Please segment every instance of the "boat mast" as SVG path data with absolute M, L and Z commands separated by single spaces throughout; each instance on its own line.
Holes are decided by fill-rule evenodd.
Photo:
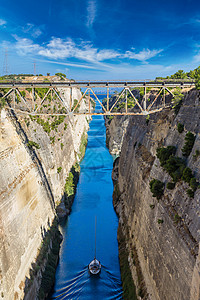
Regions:
M 94 258 L 96 259 L 96 215 L 95 218 L 95 254 Z

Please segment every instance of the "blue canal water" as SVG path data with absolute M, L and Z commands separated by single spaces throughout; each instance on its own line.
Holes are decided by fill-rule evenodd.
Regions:
M 75 199 L 72 207 L 72 211 L 65 225 L 61 226 L 61 230 L 64 238 L 61 247 L 60 258 L 57 270 L 54 291 L 52 299 L 110 300 L 118 299 L 122 299 L 122 290 L 118 254 L 117 234 L 118 220 L 113 208 L 112 201 L 113 186 L 111 176 L 113 164 L 113 160 L 106 146 L 106 131 L 103 116 L 93 116 L 88 134 L 88 143 L 85 156 L 81 164 L 81 171 Z M 99 276 L 91 276 L 88 271 L 88 265 L 94 257 L 95 247 L 95 215 L 97 219 L 96 235 L 97 239 L 97 259 L 102 263 L 102 269 Z M 97 106 L 96 109 L 101 108 Z

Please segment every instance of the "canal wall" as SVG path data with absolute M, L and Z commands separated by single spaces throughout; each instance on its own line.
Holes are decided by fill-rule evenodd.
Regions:
M 200 223 L 199 219 L 200 207 L 200 191 L 199 187 L 194 193 L 194 197 L 188 195 L 187 190 L 192 188 L 187 182 L 181 179 L 177 181 L 173 189 L 167 188 L 167 183 L 172 182 L 171 176 L 161 166 L 157 153 L 158 147 L 176 146 L 176 156 L 185 160 L 186 166 L 190 168 L 197 181 L 200 181 L 200 104 L 198 92 L 194 89 L 186 92 L 178 114 L 169 109 L 156 114 L 151 115 L 149 120 L 141 116 L 129 117 L 128 125 L 125 131 L 122 146 L 120 141 L 117 152 L 121 155 L 115 162 L 113 172 L 114 190 L 113 199 L 115 208 L 119 216 L 119 228 L 118 232 L 119 250 L 123 239 L 128 255 L 128 263 L 136 288 L 138 299 L 165 300 L 198 300 L 200 296 L 200 266 L 199 262 L 200 256 L 199 250 L 200 234 L 199 229 Z M 119 118 L 111 120 L 110 127 L 107 123 L 107 129 L 110 151 L 113 151 L 112 144 L 116 153 L 116 144 L 111 141 L 121 140 L 117 135 L 121 132 L 122 122 Z M 188 157 L 183 156 L 182 149 L 186 143 L 186 134 L 190 131 L 195 137 L 194 144 Z M 159 197 L 154 197 L 150 189 L 150 182 L 154 179 L 160 180 L 164 189 L 163 194 Z M 132 299 L 129 293 L 129 282 L 125 282 L 126 278 L 126 273 L 124 279 L 122 276 L 124 291 L 128 296 L 124 299 Z M 184 124 L 184 131 L 178 130 L 178 123 Z M 121 264 L 125 263 L 121 259 Z
M 37 294 L 39 290 L 43 272 L 47 263 L 47 257 L 53 257 L 55 248 L 59 247 L 60 239 L 56 223 L 57 215 L 64 216 L 68 214 L 69 210 L 65 208 L 64 199 L 66 202 L 65 191 L 64 193 L 66 181 L 72 166 L 80 161 L 83 153 L 83 139 L 89 127 L 87 118 L 83 116 L 62 118 L 56 118 L 46 117 L 42 122 L 42 117 L 26 117 L 14 114 L 2 108 L 0 123 L 0 299 L 37 299 Z M 79 89 L 73 88 L 73 93 L 72 106 L 75 99 L 80 99 L 82 94 Z M 66 102 L 69 104 L 69 91 L 61 88 L 59 91 Z M 82 109 L 86 105 L 84 101 L 81 102 Z M 47 252 L 41 255 L 41 250 Z M 57 244 L 53 243 L 57 238 Z

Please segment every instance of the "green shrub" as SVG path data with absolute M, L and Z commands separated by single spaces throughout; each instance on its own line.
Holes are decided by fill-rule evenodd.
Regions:
M 36 149 L 40 149 L 39 143 L 38 145 L 36 142 L 32 141 L 28 141 L 27 145 L 31 150 L 34 146 Z
M 168 182 L 166 187 L 168 187 L 166 188 L 171 190 L 174 189 L 175 185 L 175 183 L 173 182 Z
M 72 172 L 70 172 L 68 177 L 67 177 L 64 189 L 65 189 L 65 193 L 66 193 L 68 197 L 74 194 L 74 174 L 73 176 Z
M 193 157 L 195 160 L 200 156 L 200 150 L 196 149 L 195 154 L 194 153 Z
M 78 155 L 81 160 L 83 157 L 84 157 L 87 144 L 87 135 L 84 131 L 81 137 L 81 141 L 79 149 L 79 151 Z
M 61 171 L 63 169 L 61 168 L 63 167 L 58 167 L 57 170 L 58 175 Z
M 60 77 L 61 79 L 62 77 L 66 78 L 66 75 L 64 73 L 58 72 L 60 73 L 55 73 L 55 75 Z
M 176 182 L 181 179 L 183 173 L 184 167 L 185 169 L 185 164 L 184 160 L 178 157 L 172 156 L 170 156 L 170 157 L 163 166 L 163 167 L 169 174 L 172 178 L 174 182 Z
M 185 143 L 182 149 L 181 148 L 183 156 L 188 157 L 190 154 L 192 150 L 195 140 L 195 135 L 190 132 L 188 132 L 185 137 Z
M 150 189 L 153 195 L 153 197 L 157 197 L 155 198 L 160 199 L 163 194 L 164 190 L 164 183 L 159 180 L 155 179 L 154 179 L 150 181 Z
M 194 177 L 192 173 L 192 170 L 188 167 L 186 167 L 183 171 L 183 173 L 182 178 L 185 182 L 190 183 L 190 180 Z
M 54 144 L 55 142 L 55 136 L 51 137 L 50 138 L 51 144 Z
M 184 125 L 180 123 L 178 123 L 177 128 L 179 133 L 182 133 L 184 130 Z
M 0 100 L 0 110 L 6 105 L 6 101 L 4 97 L 3 100 L 1 97 Z
M 155 205 L 154 204 L 150 204 L 150 208 L 153 209 L 155 208 Z
M 176 116 L 177 115 L 179 111 L 182 104 L 183 99 L 184 95 L 181 93 L 181 89 L 180 88 L 176 88 L 176 90 L 172 93 L 174 94 L 174 98 L 172 100 L 173 108 L 175 112 Z
M 190 198 L 194 198 L 194 191 L 191 189 L 187 189 L 187 193 Z
M 163 166 L 170 157 L 170 156 L 174 156 L 176 152 L 176 147 L 174 146 L 168 146 L 165 148 L 166 147 L 157 148 L 156 153 L 157 151 L 157 156 L 160 162 L 161 166 Z
M 61 147 L 61 151 L 63 149 L 64 145 L 62 142 L 60 145 Z
M 181 219 L 181 217 L 176 213 L 174 217 L 175 224 L 176 223 L 178 223 Z
M 199 183 L 197 182 L 195 177 L 193 177 L 192 179 L 191 177 L 189 184 L 193 191 L 197 191 L 196 190 L 198 187 Z
M 164 222 L 163 219 L 159 219 L 157 220 L 158 224 L 162 224 Z

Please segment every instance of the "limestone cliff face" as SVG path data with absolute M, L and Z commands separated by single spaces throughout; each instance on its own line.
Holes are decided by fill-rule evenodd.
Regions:
M 124 137 L 129 120 L 127 116 L 117 116 L 113 118 L 111 122 L 106 119 L 107 126 L 106 127 L 106 139 L 107 145 L 111 154 L 117 156 L 119 156 L 121 152 L 121 149 Z
M 186 94 L 183 104 L 177 116 L 171 111 L 167 110 L 155 115 L 151 115 L 148 126 L 144 117 L 131 117 L 124 138 L 118 166 L 115 166 L 115 180 L 117 175 L 118 179 L 114 197 L 114 204 L 119 215 L 120 226 L 126 239 L 126 244 L 129 254 L 129 265 L 139 294 L 143 299 L 162 300 L 196 300 L 200 299 L 200 267 L 199 262 L 200 222 L 199 218 L 200 212 L 200 188 L 195 193 L 194 199 L 187 195 L 188 184 L 179 181 L 173 190 L 165 189 L 164 194 L 160 200 L 153 198 L 149 186 L 150 179 L 157 178 L 166 184 L 172 178 L 162 169 L 156 154 L 156 149 L 161 146 L 173 145 L 177 147 L 176 155 L 182 156 L 181 148 L 183 147 L 186 133 L 190 131 L 197 136 L 191 153 L 187 160 L 187 164 L 193 171 L 196 178 L 200 180 L 200 157 L 194 158 L 195 151 L 200 149 L 200 106 L 199 97 L 196 91 L 192 90 Z M 180 134 L 177 129 L 178 122 L 184 124 L 185 128 L 184 132 Z M 180 218 L 177 222 L 176 218 L 177 214 Z M 163 220 L 160 224 L 158 219 Z
M 25 280 L 29 275 L 29 270 L 36 257 L 45 233 L 51 225 L 56 214 L 55 209 L 56 205 L 62 200 L 65 181 L 72 166 L 77 161 L 79 161 L 79 149 L 81 142 L 81 136 L 88 128 L 88 123 L 85 117 L 73 117 L 67 118 L 53 130 L 49 133 L 45 132 L 42 126 L 35 120 L 19 116 L 15 117 L 2 109 L 0 123 L 0 298 L 8 300 L 13 299 L 23 299 L 24 295 Z M 39 149 L 34 148 L 30 149 L 27 145 L 28 141 L 34 141 L 39 145 Z M 73 99 L 79 99 L 81 94 L 80 90 L 73 88 Z M 68 92 L 62 91 L 65 101 L 69 102 Z M 62 169 L 58 173 L 58 167 Z

